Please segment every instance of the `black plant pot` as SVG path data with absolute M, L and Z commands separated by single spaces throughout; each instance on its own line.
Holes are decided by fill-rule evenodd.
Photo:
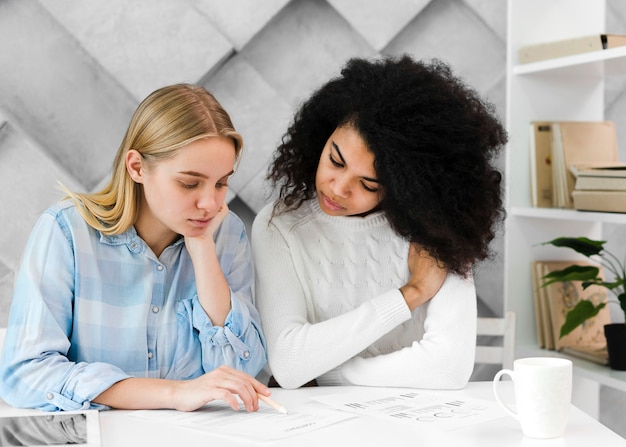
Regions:
M 610 368 L 615 370 L 626 371 L 626 323 L 612 323 L 604 326 L 604 330 L 607 343 L 608 357 Z

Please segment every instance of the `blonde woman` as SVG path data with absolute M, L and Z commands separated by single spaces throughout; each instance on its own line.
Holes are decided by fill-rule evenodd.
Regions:
M 169 408 L 192 411 L 218 398 L 239 409 L 237 394 L 249 412 L 258 409 L 257 392 L 268 396 L 270 390 L 253 378 L 266 364 L 265 343 L 252 295 L 253 271 L 248 241 L 242 221 L 228 210 L 225 199 L 229 179 L 242 150 L 242 138 L 233 127 L 228 114 L 210 93 L 198 86 L 179 84 L 156 90 L 138 106 L 115 158 L 111 180 L 99 193 L 87 194 L 68 192 L 68 198 L 46 210 L 36 223 L 26 247 L 16 280 L 5 345 L 0 363 L 0 395 L 11 405 L 52 411 L 61 410 L 122 408 L 127 409 Z

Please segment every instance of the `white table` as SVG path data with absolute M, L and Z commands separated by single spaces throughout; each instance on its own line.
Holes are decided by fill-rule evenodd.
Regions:
M 409 424 L 373 416 L 361 416 L 310 432 L 287 438 L 275 443 L 262 445 L 283 446 L 314 447 L 354 446 L 363 447 L 412 446 L 427 447 L 431 446 L 484 447 L 534 446 L 547 447 L 591 447 L 595 446 L 610 447 L 626 446 L 626 440 L 572 405 L 565 437 L 551 440 L 536 440 L 524 437 L 517 421 L 502 411 L 502 417 L 450 431 L 429 432 Z M 99 412 L 102 443 L 102 447 L 183 447 L 223 445 L 231 447 L 250 446 L 251 442 L 247 440 L 240 441 L 214 435 L 210 433 L 169 423 L 160 423 L 131 416 L 132 411 L 111 410 Z M 359 387 L 313 387 L 294 390 L 273 389 L 272 397 L 291 411 L 312 412 L 323 404 L 310 400 L 311 396 L 327 394 L 348 393 Z M 491 382 L 471 382 L 464 390 L 436 391 L 438 395 L 446 395 L 460 399 L 487 399 L 493 401 Z M 502 386 L 504 399 L 513 404 L 512 381 L 503 381 Z M 34 411 L 13 409 L 0 402 L 0 413 L 29 412 Z
M 601 446 L 612 447 L 626 446 L 626 440 L 572 405 L 565 437 L 552 440 L 535 440 L 524 437 L 516 420 L 502 412 L 502 418 L 449 432 L 435 433 L 423 432 L 412 426 L 378 418 L 362 416 L 308 433 L 285 439 L 270 445 L 303 447 L 310 446 L 321 447 L 344 446 L 417 446 L 421 447 L 436 446 L 475 446 L 488 447 L 531 446 L 552 447 L 556 446 L 579 447 Z M 158 447 L 227 445 L 232 446 L 250 446 L 250 442 L 238 442 L 202 432 L 169 424 L 159 424 L 129 416 L 127 411 L 114 410 L 99 413 L 103 447 L 137 447 L 141 446 Z M 309 396 L 343 392 L 343 387 L 318 387 L 293 390 L 273 389 L 272 397 L 290 410 L 301 409 L 305 412 L 307 406 L 321 404 L 309 400 Z M 470 399 L 476 398 L 493 400 L 491 382 L 472 382 L 463 390 L 437 392 Z M 502 382 L 505 399 L 513 404 L 512 382 Z

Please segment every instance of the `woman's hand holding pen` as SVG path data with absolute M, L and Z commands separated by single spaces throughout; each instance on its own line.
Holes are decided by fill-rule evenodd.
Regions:
M 248 374 L 228 366 L 223 365 L 197 378 L 188 380 L 171 380 L 155 378 L 143 378 L 133 377 L 122 380 L 114 384 L 95 398 L 94 402 L 115 408 L 124 409 L 175 409 L 181 411 L 193 411 L 214 400 L 222 400 L 234 409 L 239 411 L 240 405 L 235 395 L 239 396 L 247 411 L 257 411 L 259 407 L 259 396 L 269 396 L 271 393 L 269 388 Z
M 222 400 L 236 410 L 240 410 L 240 403 L 234 395 L 238 395 L 247 411 L 257 411 L 259 407 L 259 400 L 258 395 L 267 396 L 271 395 L 270 389 L 253 377 L 245 373 L 228 366 L 222 365 L 216 369 L 192 380 L 174 382 L 173 398 L 174 408 L 180 411 L 193 411 L 214 400 Z
M 427 251 L 423 249 L 414 243 L 411 243 L 409 249 L 408 264 L 411 277 L 407 283 L 403 286 L 400 289 L 410 310 L 412 311 L 432 298 L 439 290 L 443 284 L 447 275 L 447 269 L 440 266 L 436 260 L 429 255 Z

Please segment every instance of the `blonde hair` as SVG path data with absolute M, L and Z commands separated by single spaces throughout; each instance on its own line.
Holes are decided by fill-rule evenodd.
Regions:
M 156 162 L 173 156 L 184 146 L 199 139 L 219 136 L 232 138 L 238 160 L 243 147 L 243 137 L 235 130 L 228 114 L 212 94 L 202 87 L 189 84 L 177 84 L 156 90 L 140 103 L 131 120 L 127 131 L 115 157 L 110 181 L 101 191 L 93 193 L 75 193 L 64 188 L 68 196 L 75 202 L 80 213 L 89 226 L 108 235 L 120 234 L 129 229 L 135 222 L 142 192 L 141 186 L 135 183 L 127 171 L 125 157 L 129 150 L 137 150 L 147 162 Z

